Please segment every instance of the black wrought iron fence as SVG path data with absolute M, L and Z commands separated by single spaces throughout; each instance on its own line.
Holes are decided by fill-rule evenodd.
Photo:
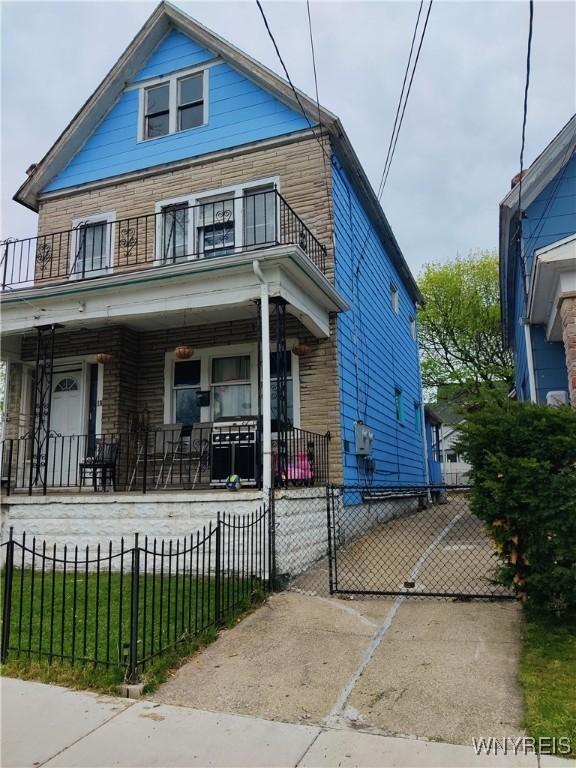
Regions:
M 135 680 L 154 658 L 213 627 L 218 627 L 249 605 L 256 595 L 263 595 L 269 590 L 272 580 L 272 562 L 270 508 L 264 507 L 255 512 L 240 516 L 219 514 L 215 522 L 189 536 L 173 540 L 159 540 L 136 535 L 130 548 L 122 539 L 119 546 L 75 547 L 51 545 L 22 534 L 21 538 L 10 537 L 1 547 L 4 564 L 3 574 L 1 660 L 24 659 L 122 669 L 126 680 Z
M 22 492 L 30 494 L 67 490 L 81 493 L 115 491 L 142 493 L 167 490 L 191 490 L 210 487 L 224 487 L 230 474 L 238 474 L 244 487 L 259 487 L 261 483 L 261 445 L 260 432 L 255 419 L 245 425 L 199 424 L 190 427 L 174 424 L 131 432 L 122 432 L 98 435 L 65 435 L 51 434 L 39 439 L 30 435 L 16 439 L 7 439 L 2 442 L 0 462 L 2 483 L 7 495 Z M 329 477 L 328 436 L 294 428 L 286 433 L 286 469 L 276 472 L 277 485 L 306 486 L 327 484 Z M 277 458 L 278 447 L 276 443 L 273 447 Z
M 0 277 L 2 289 L 37 286 L 71 280 L 81 280 L 132 271 L 148 267 L 158 267 L 181 264 L 193 259 L 211 258 L 282 245 L 298 245 L 321 271 L 326 271 L 326 250 L 278 191 L 268 190 L 250 194 L 201 202 L 192 206 L 181 204 L 168 206 L 159 212 L 112 221 L 105 218 L 81 221 L 75 228 L 18 240 L 10 238 L 3 241 L 0 253 Z

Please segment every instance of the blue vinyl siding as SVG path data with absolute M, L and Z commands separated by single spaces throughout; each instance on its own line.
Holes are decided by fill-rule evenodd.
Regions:
M 531 277 L 535 251 L 576 233 L 576 156 L 574 156 L 557 174 L 526 209 L 522 223 L 524 253 L 528 282 Z M 557 390 L 568 390 L 568 385 L 564 347 L 561 342 L 546 342 L 545 329 L 540 326 L 531 326 L 531 337 L 537 402 L 545 403 L 547 392 Z M 515 360 L 515 382 L 518 399 L 529 400 L 527 354 L 524 327 L 520 321 L 526 314 L 525 298 L 522 283 L 521 266 L 517 264 L 514 296 L 516 325 L 513 345 Z
M 564 345 L 560 342 L 550 342 L 546 340 L 545 328 L 541 326 L 533 326 L 531 330 L 537 402 L 546 403 L 546 396 L 549 391 L 568 391 L 568 378 Z
M 526 265 L 527 271 L 531 273 L 534 251 L 570 236 L 576 232 L 576 154 L 558 173 L 533 202 L 526 209 L 522 224 Z
M 426 444 L 427 448 L 428 466 L 428 472 L 429 482 L 432 484 L 438 484 L 442 483 L 442 464 L 434 458 L 433 449 L 433 424 L 426 418 L 425 424 Z
M 335 273 L 336 289 L 347 299 L 351 309 L 337 317 L 337 331 L 343 452 L 344 481 L 348 483 L 362 483 L 366 480 L 362 460 L 356 457 L 353 425 L 356 420 L 364 421 L 375 434 L 373 457 L 375 461 L 374 484 L 396 485 L 423 482 L 425 478 L 423 439 L 412 404 L 421 401 L 420 376 L 417 342 L 411 336 L 410 316 L 416 317 L 415 304 L 385 251 L 346 175 L 335 159 L 333 171 L 333 188 L 335 243 Z M 390 282 L 399 288 L 399 313 L 393 311 L 390 300 Z M 404 419 L 400 422 L 396 416 L 396 390 L 402 390 Z M 369 231 L 356 290 L 354 277 L 363 244 Z
M 43 191 L 53 191 L 140 170 L 302 130 L 309 127 L 306 119 L 225 63 L 219 63 L 207 70 L 209 79 L 208 121 L 206 125 L 147 141 L 138 142 L 138 89 L 126 90 L 66 168 Z M 215 58 L 213 54 L 201 48 L 181 33 L 173 31 L 161 42 L 133 82 L 193 66 Z

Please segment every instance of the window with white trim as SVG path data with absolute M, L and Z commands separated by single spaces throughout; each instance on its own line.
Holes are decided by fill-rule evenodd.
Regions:
M 217 196 L 213 197 L 200 199 L 196 211 L 197 253 L 209 257 L 225 255 L 234 251 L 236 238 L 235 233 L 235 201 L 233 197 L 227 196 Z
M 140 140 L 153 140 L 168 135 L 202 126 L 207 122 L 207 91 L 208 73 L 206 69 L 200 71 L 176 74 L 142 88 L 140 103 L 141 107 L 139 136 Z
M 160 234 L 160 258 L 163 263 L 174 263 L 185 259 L 188 255 L 188 226 L 190 209 L 187 201 L 180 203 L 169 204 L 161 207 Z
M 213 358 L 211 370 L 212 405 L 214 419 L 247 416 L 252 415 L 251 380 L 251 359 L 249 354 L 223 357 Z
M 172 395 L 173 422 L 178 424 L 191 425 L 201 421 L 201 412 L 198 403 L 198 393 L 200 389 L 201 362 L 198 358 L 184 361 L 174 361 L 172 383 L 173 397 Z
M 409 321 L 410 333 L 413 340 L 416 340 L 417 336 L 417 326 L 415 317 L 411 314 L 409 316 Z
M 170 83 L 165 83 L 150 87 L 145 89 L 144 134 L 145 139 L 154 139 L 168 134 L 170 130 L 169 122 L 170 114 Z
M 83 220 L 73 220 L 73 229 L 72 246 L 70 254 L 70 279 L 77 279 L 86 276 L 96 276 L 105 272 L 111 267 L 112 244 L 114 240 L 114 226 L 115 216 L 114 212 L 86 216 Z

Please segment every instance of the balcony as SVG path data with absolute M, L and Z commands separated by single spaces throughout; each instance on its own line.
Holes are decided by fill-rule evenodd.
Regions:
M 287 245 L 298 246 L 314 266 L 324 274 L 326 269 L 326 250 L 282 196 L 274 189 L 240 196 L 207 200 L 197 205 L 178 204 L 165 207 L 157 213 L 115 220 L 94 216 L 80 223 L 72 229 L 19 240 L 7 239 L 2 244 L 3 251 L 0 262 L 1 290 L 35 289 L 139 271 L 149 268 L 157 269 L 236 254 L 259 251 Z

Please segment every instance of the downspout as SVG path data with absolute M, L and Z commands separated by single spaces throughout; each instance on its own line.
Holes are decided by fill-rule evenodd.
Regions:
M 533 403 L 537 403 L 535 376 L 533 354 L 531 339 L 531 327 L 527 318 L 524 321 L 524 331 L 526 350 L 528 374 L 530 393 L 530 399 Z
M 253 262 L 253 270 L 260 283 L 261 315 L 262 380 L 262 398 L 263 454 L 262 459 L 263 463 L 262 486 L 263 502 L 267 504 L 271 487 L 272 463 L 271 412 L 271 387 L 270 364 L 270 341 L 269 318 L 269 288 L 258 261 L 256 258 Z

